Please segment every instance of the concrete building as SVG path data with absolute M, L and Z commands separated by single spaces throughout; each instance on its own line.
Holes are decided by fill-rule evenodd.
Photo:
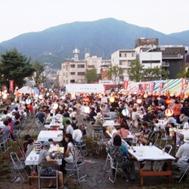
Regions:
M 78 49 L 75 49 L 73 52 L 73 58 L 69 60 L 66 60 L 61 66 L 61 70 L 59 72 L 59 86 L 62 87 L 67 84 L 74 83 L 85 83 L 85 79 L 86 65 L 86 60 L 79 60 L 79 53 L 80 53 Z
M 157 38 L 140 38 L 136 40 L 135 44 L 135 48 L 138 47 L 144 46 L 142 47 L 147 46 L 159 46 L 159 39 Z
M 86 83 L 86 79 L 85 77 L 86 71 L 92 69 L 96 69 L 97 71 L 97 73 L 100 77 L 101 71 L 101 67 L 102 63 L 104 65 L 105 61 L 107 64 L 106 60 L 102 60 L 102 58 L 100 57 L 94 56 L 90 56 L 89 52 L 85 54 L 85 58 L 82 60 L 79 59 L 80 50 L 76 49 L 73 52 L 73 58 L 69 60 L 67 60 L 61 65 L 61 69 L 58 73 L 59 81 L 59 86 L 62 87 L 66 85 L 66 84 L 75 83 Z
M 103 80 L 110 80 L 111 79 L 109 73 L 109 69 L 111 66 L 111 60 L 102 60 L 100 71 L 100 79 Z
M 143 64 L 144 68 L 144 69 L 151 68 L 159 67 L 159 69 L 162 65 L 162 52 L 155 52 L 147 51 L 145 52 L 140 52 L 138 56 L 139 58 L 139 60 L 142 66 Z
M 120 81 L 128 80 L 129 78 L 128 74 L 128 70 L 132 61 L 136 59 L 136 54 L 135 50 L 131 49 L 120 49 L 122 50 L 118 50 L 113 53 L 112 52 L 111 58 L 111 62 L 112 66 L 117 66 L 121 68 L 122 68 L 123 72 L 123 76 L 122 74 L 119 79 L 120 79 Z
M 91 70 L 89 69 L 94 69 L 94 67 L 97 71 L 98 76 L 100 74 L 102 59 L 102 57 L 92 56 L 91 57 L 89 53 L 87 53 L 85 54 L 86 66 L 87 66 L 86 69 Z
M 171 45 L 167 46 L 161 46 L 159 47 L 162 53 L 162 66 L 163 68 L 168 70 L 169 76 L 170 79 L 174 79 L 177 78 L 178 73 L 182 71 L 185 67 L 186 61 L 185 63 L 186 59 L 187 50 L 185 46 L 179 45 L 181 46 L 175 45 Z

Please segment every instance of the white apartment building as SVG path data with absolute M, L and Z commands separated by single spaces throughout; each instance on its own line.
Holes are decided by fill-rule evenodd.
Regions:
M 86 61 L 83 60 L 79 61 L 69 60 L 71 61 L 67 61 L 62 64 L 61 69 L 59 73 L 59 86 L 62 87 L 67 84 L 74 83 L 85 83 L 85 79 L 86 65 Z
M 162 65 L 162 52 L 151 52 L 145 51 L 147 52 L 140 52 L 138 55 L 140 63 L 141 64 L 144 66 L 144 69 L 157 67 L 161 67 Z
M 86 81 L 85 74 L 87 70 L 94 69 L 94 67 L 97 71 L 97 75 L 101 73 L 101 66 L 102 62 L 103 62 L 101 57 L 94 56 L 90 56 L 89 52 L 85 54 L 85 59 L 81 60 L 79 59 L 79 55 L 80 51 L 78 49 L 74 49 L 76 50 L 73 50 L 73 58 L 70 60 L 65 61 L 61 66 L 61 70 L 58 72 L 59 82 L 59 86 L 62 87 L 66 85 L 66 84 L 75 83 L 86 83 Z
M 94 69 L 94 67 L 97 71 L 97 74 L 100 74 L 101 67 L 102 61 L 102 57 L 92 56 L 91 57 L 89 53 L 87 53 L 85 54 L 86 66 L 87 66 L 86 69 L 91 70 L 89 69 Z
M 112 52 L 111 58 L 111 62 L 112 66 L 117 66 L 123 69 L 123 74 L 119 79 L 123 81 L 126 80 L 130 79 L 129 78 L 128 74 L 128 70 L 132 61 L 136 59 L 136 54 L 135 50 L 131 49 L 122 49 L 118 50 L 113 53 Z

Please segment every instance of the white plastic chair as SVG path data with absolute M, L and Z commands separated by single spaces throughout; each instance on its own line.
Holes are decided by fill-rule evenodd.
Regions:
M 21 178 L 22 182 L 26 181 L 28 178 L 28 176 L 25 170 L 25 166 L 21 161 L 15 152 L 11 152 L 10 155 L 11 160 L 13 165 L 13 170 L 15 173 L 15 175 L 17 175 Z

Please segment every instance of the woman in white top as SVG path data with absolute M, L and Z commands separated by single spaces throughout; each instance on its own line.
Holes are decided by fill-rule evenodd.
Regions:
M 67 146 L 66 150 L 64 154 L 64 160 L 68 163 L 73 163 L 74 159 L 74 148 L 73 139 L 71 134 L 66 134 L 65 137 L 65 141 L 67 142 Z

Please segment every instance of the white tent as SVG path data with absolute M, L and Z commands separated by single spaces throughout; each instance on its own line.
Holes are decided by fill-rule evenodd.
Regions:
M 102 84 L 67 84 L 66 87 L 66 92 L 69 93 L 104 93 L 105 89 L 104 90 L 104 85 Z
M 24 86 L 18 90 L 19 93 L 26 94 L 36 94 L 36 91 L 32 88 L 28 86 Z

